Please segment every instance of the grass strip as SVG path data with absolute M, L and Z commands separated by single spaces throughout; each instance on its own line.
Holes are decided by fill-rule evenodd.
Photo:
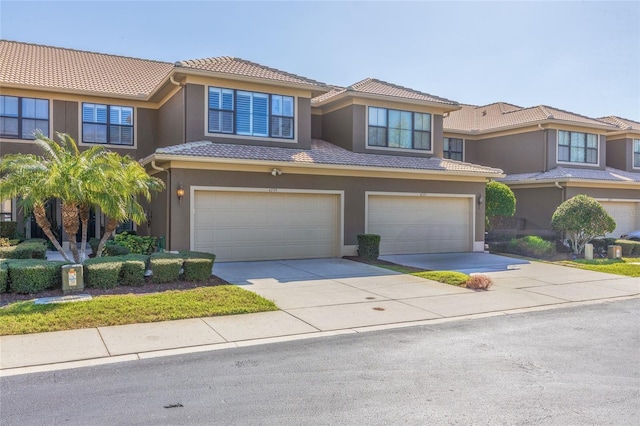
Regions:
M 622 259 L 597 259 L 591 260 L 579 259 L 572 261 L 565 261 L 555 262 L 555 263 L 587 270 L 626 276 L 633 277 L 640 277 L 640 258 L 624 258 Z
M 174 291 L 143 295 L 132 294 L 100 296 L 85 302 L 40 305 L 36 305 L 31 301 L 14 303 L 0 310 L 0 335 L 10 335 L 36 333 L 139 323 L 145 323 L 172 320 L 259 312 L 279 310 L 274 303 L 254 293 L 232 285 L 203 287 L 190 290 Z

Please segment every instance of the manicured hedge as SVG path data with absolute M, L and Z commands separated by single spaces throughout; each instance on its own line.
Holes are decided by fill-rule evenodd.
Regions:
M 357 234 L 358 250 L 359 256 L 370 259 L 377 259 L 379 256 L 379 248 L 381 239 L 380 235 L 372 234 Z
M 87 259 L 83 265 L 85 286 L 105 289 L 116 288 L 118 285 L 123 262 L 120 258 L 102 258 Z
M 9 287 L 12 292 L 25 294 L 34 293 L 51 288 L 61 288 L 61 266 L 65 264 L 63 261 L 57 262 L 42 260 L 30 259 L 32 260 L 14 260 L 7 262 L 9 275 Z
M 622 250 L 622 257 L 640 257 L 640 242 L 620 239 L 615 241 L 615 245 L 621 246 Z
M 47 245 L 45 240 L 39 239 L 34 239 L 30 240 L 27 240 L 15 246 L 5 247 L 0 247 L 0 258 L 13 259 L 46 259 L 46 255 Z
M 0 293 L 4 293 L 7 291 L 8 279 L 8 268 L 7 264 L 3 263 L 0 263 Z
M 159 253 L 150 256 L 150 268 L 152 271 L 152 281 L 155 283 L 167 283 L 177 281 L 179 278 L 183 263 L 183 259 L 180 255 L 167 253 Z
M 132 254 L 133 255 L 122 256 L 123 261 L 120 273 L 120 284 L 127 286 L 135 286 L 144 285 L 145 281 L 145 273 L 149 256 Z
M 180 256 L 184 259 L 183 268 L 183 279 L 186 281 L 207 281 L 211 276 L 216 255 L 210 253 L 185 251 L 180 253 Z
M 8 238 L 11 239 L 15 237 L 16 236 L 17 222 L 13 221 L 7 221 L 5 222 L 0 222 L 0 237 Z

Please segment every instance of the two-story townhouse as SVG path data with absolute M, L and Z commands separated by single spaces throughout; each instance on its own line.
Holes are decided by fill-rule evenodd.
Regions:
M 409 253 L 484 250 L 484 188 L 487 179 L 503 176 L 499 169 L 439 158 L 442 151 L 442 115 L 460 107 L 455 102 L 370 79 L 348 89 L 345 95 L 323 83 L 236 58 L 222 57 L 166 63 L 4 41 L 0 45 L 0 95 L 9 98 L 47 100 L 48 132 L 65 131 L 78 139 L 82 147 L 104 144 L 139 159 L 149 172 L 162 179 L 168 188 L 148 205 L 148 222 L 138 227 L 138 232 L 166 237 L 169 249 L 189 249 L 215 252 L 221 261 L 330 257 L 356 253 L 357 235 L 366 231 L 383 235 L 382 253 Z M 3 130 L 0 153 L 32 152 L 28 133 L 8 134 Z M 47 125 L 23 121 L 33 117 L 19 116 L 26 106 L 0 116 L 21 121 L 25 127 Z M 352 119 L 336 120 L 344 107 L 352 112 Z M 13 200 L 10 216 L 21 221 Z M 97 211 L 96 229 L 100 228 L 100 215 Z
M 516 223 L 520 233 L 549 234 L 551 218 L 556 208 L 564 201 L 578 194 L 584 194 L 597 198 L 617 222 L 617 227 L 610 235 L 618 237 L 624 233 L 640 227 L 640 170 L 633 168 L 633 128 L 623 129 L 616 120 L 595 119 L 543 105 L 527 108 L 501 102 L 483 106 L 463 105 L 461 109 L 450 113 L 444 118 L 444 157 L 453 158 L 501 168 L 507 175 L 499 180 L 509 185 L 517 196 Z
M 83 150 L 99 144 L 125 155 L 138 158 L 140 152 L 151 152 L 157 141 L 157 109 L 165 102 L 166 94 L 161 87 L 175 65 L 169 63 L 9 41 L 0 40 L 0 155 L 19 153 L 40 154 L 40 150 L 33 141 L 33 132 L 36 128 L 52 139 L 57 131 L 70 134 Z M 32 216 L 25 218 L 15 200 L 2 200 L 2 220 L 15 220 L 27 237 L 44 237 Z M 48 215 L 56 233 L 63 242 L 69 240 L 62 232 L 60 206 L 54 199 L 47 204 Z M 92 212 L 89 236 L 98 235 L 104 222 L 99 212 Z

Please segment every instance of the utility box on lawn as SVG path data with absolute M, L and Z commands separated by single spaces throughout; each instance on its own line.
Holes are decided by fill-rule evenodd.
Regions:
M 611 259 L 620 259 L 622 256 L 622 247 L 618 245 L 610 245 L 612 246 L 608 246 L 608 258 Z
M 62 268 L 62 284 L 63 294 L 67 294 L 84 290 L 83 273 L 83 265 L 79 264 L 63 265 Z

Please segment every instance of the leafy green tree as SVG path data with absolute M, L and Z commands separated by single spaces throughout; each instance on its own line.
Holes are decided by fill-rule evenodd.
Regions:
M 485 216 L 487 229 L 490 229 L 490 218 L 497 216 L 503 216 L 510 217 L 515 214 L 516 206 L 516 199 L 512 190 L 506 185 L 502 183 L 494 181 L 490 181 L 486 186 L 485 199 Z
M 551 226 L 556 230 L 564 233 L 565 237 L 570 241 L 574 254 L 580 254 L 584 249 L 585 244 L 597 237 L 602 236 L 614 230 L 616 226 L 616 222 L 606 211 L 599 202 L 592 198 L 585 195 L 577 195 L 564 202 L 557 208 L 552 217 Z
M 123 157 L 98 145 L 80 153 L 75 141 L 69 135 L 58 133 L 59 143 L 37 132 L 35 143 L 44 151 L 42 156 L 18 154 L 5 156 L 0 163 L 0 173 L 4 174 L 0 181 L 0 198 L 19 197 L 26 213 L 33 212 L 39 226 L 66 260 L 71 261 L 51 231 L 51 226 L 46 217 L 44 206 L 46 201 L 51 198 L 60 199 L 61 205 L 63 227 L 70 241 L 70 248 L 75 262 L 79 262 L 83 259 L 86 245 L 89 214 L 91 207 L 99 207 L 108 217 L 108 225 L 105 230 L 104 240 L 108 239 L 120 222 L 130 220 L 140 224 L 144 219 L 144 210 L 137 200 L 140 195 L 150 200 L 151 192 L 162 190 L 164 186 L 160 180 L 149 176 L 141 165 L 127 156 Z M 82 257 L 77 249 L 76 236 L 82 223 Z

